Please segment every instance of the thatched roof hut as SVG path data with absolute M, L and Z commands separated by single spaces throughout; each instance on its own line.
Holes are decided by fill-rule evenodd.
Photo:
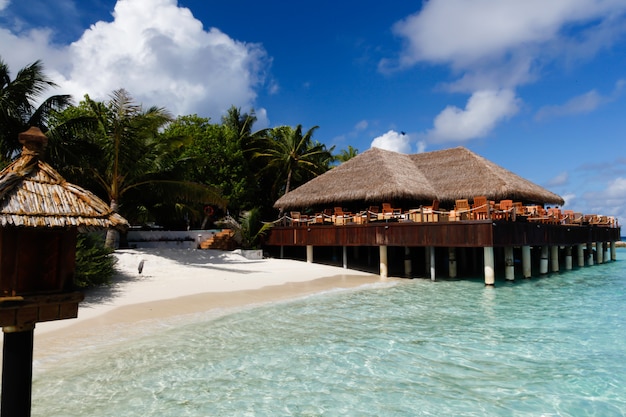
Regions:
M 402 199 L 415 200 L 432 200 L 436 193 L 429 182 L 415 166 L 409 155 L 372 148 L 304 184 L 280 198 L 273 207 L 287 209 L 292 208 L 316 206 L 341 202 L 364 201 L 378 202 Z
M 41 160 L 48 138 L 37 128 L 30 128 L 27 132 L 21 133 L 18 137 L 24 148 L 20 157 L 0 172 L 0 226 L 65 228 L 74 227 L 81 231 L 86 231 L 105 228 L 128 228 L 128 222 L 118 214 L 113 212 L 106 203 L 89 191 L 69 183 L 49 165 Z
M 485 196 L 492 200 L 511 199 L 527 203 L 548 204 L 564 204 L 563 198 L 495 164 L 463 147 L 451 149 L 411 155 L 402 154 L 377 148 L 372 148 L 295 189 L 277 200 L 273 207 L 284 209 L 292 209 L 323 205 L 361 203 L 379 203 L 389 201 L 413 201 L 417 203 L 431 201 L 436 199 L 443 203 L 452 203 L 457 199 L 471 199 L 475 196 Z

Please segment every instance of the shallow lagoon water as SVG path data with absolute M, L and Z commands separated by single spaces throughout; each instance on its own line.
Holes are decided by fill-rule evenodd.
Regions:
M 481 280 L 437 281 L 417 279 L 321 294 L 291 301 L 249 308 L 219 317 L 212 315 L 190 317 L 186 322 L 126 338 L 35 364 L 32 416 L 163 416 L 461 416 L 625 416 L 626 408 L 626 250 L 618 249 L 618 261 L 513 283 L 497 282 L 496 288 L 483 287 Z

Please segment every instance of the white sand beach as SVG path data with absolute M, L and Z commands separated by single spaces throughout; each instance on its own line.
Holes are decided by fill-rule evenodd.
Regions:
M 110 286 L 87 291 L 79 309 L 78 318 L 37 324 L 35 331 L 35 358 L 51 354 L 70 345 L 74 347 L 89 345 L 123 331 L 133 332 L 140 327 L 175 321 L 177 317 L 209 312 L 213 310 L 225 311 L 249 305 L 291 299 L 315 293 L 382 282 L 378 275 L 325 265 L 293 260 L 271 259 L 248 260 L 236 252 L 188 249 L 129 249 L 116 251 L 117 272 Z M 138 265 L 143 260 L 142 274 L 138 273 Z

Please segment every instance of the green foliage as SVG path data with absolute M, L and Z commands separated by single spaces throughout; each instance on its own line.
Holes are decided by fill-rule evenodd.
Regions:
M 282 126 L 272 129 L 268 138 L 258 141 L 254 154 L 254 158 L 264 162 L 265 165 L 260 173 L 271 176 L 274 180 L 272 196 L 276 199 L 286 193 L 314 177 L 327 171 L 334 160 L 332 153 L 334 147 L 329 150 L 325 145 L 313 140 L 313 135 L 318 126 L 313 127 L 303 134 L 302 126 L 298 125 L 295 129 L 289 126 Z
M 243 126 L 230 126 L 234 122 L 229 118 L 229 124 L 218 125 L 209 123 L 209 119 L 199 117 L 196 115 L 179 117 L 169 125 L 163 134 L 168 137 L 183 137 L 188 139 L 182 157 L 189 162 L 187 171 L 188 179 L 192 181 L 202 183 L 220 189 L 224 197 L 229 203 L 228 207 L 231 212 L 236 213 L 254 206 L 261 192 L 255 179 L 252 166 L 246 155 L 245 146 L 251 134 L 249 132 L 250 116 L 237 113 L 233 117 L 237 120 L 243 117 L 246 121 Z
M 202 208 L 205 204 L 226 205 L 219 190 L 214 187 L 192 181 L 189 174 L 193 162 L 183 154 L 190 142 L 187 136 L 174 133 L 165 135 L 160 131 L 170 123 L 171 117 L 165 109 L 156 107 L 145 109 L 134 101 L 126 91 L 122 89 L 114 92 L 108 102 L 97 102 L 86 96 L 79 106 L 67 110 L 56 117 L 59 122 L 80 119 L 85 123 L 78 140 L 63 142 L 64 148 L 53 154 L 55 161 L 65 162 L 61 172 L 79 185 L 91 190 L 110 203 L 112 208 L 119 211 L 132 225 L 153 221 L 175 228 L 184 227 L 191 221 L 202 219 Z M 113 242 L 112 235 L 109 244 Z
M 342 149 L 336 157 L 336 160 L 341 163 L 345 162 L 349 160 L 358 155 L 358 149 L 354 148 L 350 144 L 347 149 Z
M 11 79 L 10 72 L 7 64 L 0 57 L 0 160 L 9 161 L 19 153 L 21 145 L 18 141 L 18 135 L 32 126 L 38 127 L 44 132 L 48 131 L 48 119 L 53 112 L 63 109 L 70 105 L 71 99 L 70 95 L 55 95 L 43 100 L 39 106 L 35 106 L 47 88 L 57 86 L 54 82 L 45 75 L 43 65 L 39 60 L 19 70 L 15 78 Z
M 115 258 L 112 256 L 113 250 L 105 247 L 103 237 L 97 234 L 82 233 L 78 235 L 76 253 L 76 267 L 74 281 L 75 286 L 83 288 L 96 286 L 110 283 L 114 273 Z
M 258 249 L 261 237 L 271 228 L 272 223 L 262 223 L 262 213 L 261 209 L 257 207 L 243 212 L 237 221 L 233 218 L 228 216 L 223 220 L 224 226 L 234 230 L 236 239 L 243 249 Z

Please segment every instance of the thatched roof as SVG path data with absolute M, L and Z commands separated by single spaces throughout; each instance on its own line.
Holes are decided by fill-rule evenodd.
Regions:
M 370 201 L 374 202 L 401 199 L 428 200 L 433 198 L 435 191 L 420 171 L 416 170 L 415 165 L 409 155 L 373 148 L 332 169 L 283 196 L 275 203 L 274 207 L 281 208 L 287 208 L 305 207 L 351 201 Z
M 468 198 L 483 195 L 492 200 L 510 199 L 541 204 L 564 204 L 563 198 L 495 164 L 463 147 L 445 150 L 411 155 L 402 154 L 377 148 L 370 149 L 299 187 L 277 200 L 273 207 L 285 209 L 300 208 L 328 204 L 358 202 L 381 202 L 397 200 L 429 201 L 437 199 L 443 202 L 453 202 L 457 199 Z
M 477 196 L 485 196 L 491 200 L 511 199 L 517 201 L 563 205 L 564 201 L 561 197 L 532 182 L 527 180 L 480 156 L 463 147 L 458 147 L 450 149 L 425 153 L 410 155 L 417 167 L 429 180 L 431 184 L 436 190 L 440 201 L 450 201 Z
M 20 141 L 24 146 L 21 156 L 0 172 L 0 227 L 12 226 L 29 227 L 75 227 L 82 231 L 106 228 L 124 228 L 129 226 L 124 218 L 112 211 L 106 203 L 92 193 L 68 182 L 49 165 L 40 159 L 47 142 L 45 135 L 37 128 L 32 128 L 20 135 Z

